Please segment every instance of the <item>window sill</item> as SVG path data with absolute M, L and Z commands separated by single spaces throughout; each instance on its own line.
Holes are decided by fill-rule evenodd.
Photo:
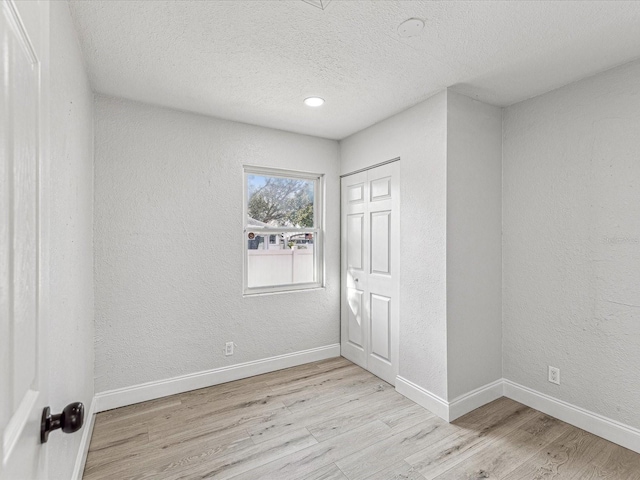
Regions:
M 299 288 L 287 290 L 267 291 L 261 291 L 246 293 L 248 292 L 243 293 L 243 298 L 247 298 L 263 296 L 277 295 L 286 294 L 306 292 L 311 292 L 315 291 L 326 290 L 326 286 L 312 286 L 305 288 Z

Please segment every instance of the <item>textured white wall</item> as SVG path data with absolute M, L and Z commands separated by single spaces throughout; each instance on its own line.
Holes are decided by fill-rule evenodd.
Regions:
M 58 414 L 69 402 L 82 401 L 88 410 L 93 397 L 94 373 L 93 342 L 94 338 L 93 243 L 93 96 L 83 65 L 80 49 L 72 23 L 67 2 L 50 2 L 50 118 L 51 166 L 50 171 L 51 211 L 50 306 L 48 331 L 49 397 L 52 411 Z M 48 445 L 49 477 L 55 479 L 71 478 L 82 434 L 80 432 L 72 435 L 54 434 Z
M 501 193 L 502 171 L 502 110 L 449 90 L 447 120 L 447 321 L 448 400 L 502 378 L 502 261 L 501 242 L 502 228 Z
M 341 173 L 347 173 L 401 156 L 400 174 L 401 196 L 401 247 L 400 350 L 399 375 L 442 397 L 447 397 L 446 332 L 446 162 L 447 92 L 444 91 L 419 104 L 341 141 Z
M 503 130 L 504 158 L 503 202 L 504 206 L 503 270 L 504 326 L 504 373 L 506 378 L 552 396 L 638 428 L 640 421 L 640 214 L 640 62 L 634 62 L 505 109 Z M 561 368 L 561 386 L 547 383 L 547 364 Z
M 99 392 L 331 344 L 339 343 L 339 190 L 337 142 L 104 97 L 96 97 L 95 166 L 96 391 Z M 326 173 L 326 289 L 242 298 L 243 219 L 242 205 L 243 163 Z M 223 351 L 226 340 L 237 344 L 234 356 L 225 357 Z

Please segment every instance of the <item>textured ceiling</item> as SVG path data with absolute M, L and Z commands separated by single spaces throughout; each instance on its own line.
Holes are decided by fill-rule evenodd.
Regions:
M 70 1 L 71 9 L 85 55 L 92 84 L 97 92 L 249 123 L 330 138 L 341 139 L 425 99 L 446 86 L 488 103 L 504 106 L 529 98 L 592 74 L 640 57 L 640 2 L 590 1 L 534 1 L 528 2 L 454 1 L 373 1 L 333 0 L 324 11 L 300 0 L 242 1 Z M 400 38 L 395 28 L 411 16 L 425 20 L 425 29 L 420 37 Z M 313 94 L 325 98 L 327 103 L 317 110 L 305 106 L 302 99 Z

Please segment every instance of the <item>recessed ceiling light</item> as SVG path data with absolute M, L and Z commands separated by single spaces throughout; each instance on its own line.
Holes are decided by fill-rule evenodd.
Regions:
M 410 18 L 399 25 L 397 30 L 399 35 L 402 37 L 411 37 L 419 35 L 422 31 L 424 27 L 424 21 L 420 19 L 416 18 Z
M 318 107 L 324 104 L 324 99 L 323 99 L 319 97 L 309 97 L 304 100 L 304 102 L 307 106 L 314 107 Z

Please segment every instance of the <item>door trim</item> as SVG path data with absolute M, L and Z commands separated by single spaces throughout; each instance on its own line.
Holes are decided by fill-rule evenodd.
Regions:
M 395 157 L 395 158 L 378 163 L 352 172 L 340 175 L 340 178 L 343 178 L 352 175 L 360 173 L 391 163 L 396 162 L 401 160 L 401 157 Z
M 71 480 L 82 480 L 87 458 L 95 422 L 97 400 L 95 396 L 92 399 L 90 407 L 86 415 L 86 422 L 83 428 L 83 431 L 75 462 Z

